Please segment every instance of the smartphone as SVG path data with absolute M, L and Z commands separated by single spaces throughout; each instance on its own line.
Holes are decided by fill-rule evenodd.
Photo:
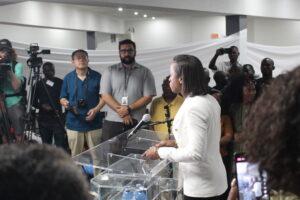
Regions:
M 247 161 L 247 157 L 242 153 L 237 153 L 239 154 L 235 154 L 236 172 L 238 191 L 239 195 L 238 196 L 239 200 L 270 200 L 269 191 L 267 187 L 267 176 L 266 172 L 259 169 L 259 165 L 255 163 L 251 163 Z

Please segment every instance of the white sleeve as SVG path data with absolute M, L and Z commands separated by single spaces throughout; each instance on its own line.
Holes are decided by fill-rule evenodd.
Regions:
M 185 126 L 187 131 L 183 133 L 178 134 L 184 134 L 188 137 L 187 139 L 188 143 L 182 148 L 178 148 L 164 147 L 158 149 L 158 153 L 161 158 L 166 159 L 177 162 L 198 162 L 202 160 L 206 160 L 207 150 L 207 122 L 208 116 L 207 118 L 208 112 L 206 107 L 197 105 L 197 108 L 193 107 L 192 109 L 186 110 L 186 114 L 184 115 L 185 119 Z

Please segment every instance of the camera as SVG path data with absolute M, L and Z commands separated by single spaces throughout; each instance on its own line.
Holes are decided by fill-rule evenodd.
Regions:
M 77 101 L 77 107 L 82 108 L 86 107 L 86 103 L 85 99 L 81 99 Z
M 225 48 L 223 49 L 224 53 L 225 54 L 230 54 L 232 52 L 231 48 Z
M 76 105 L 68 107 L 66 110 L 71 112 L 75 115 L 79 115 L 78 107 L 79 108 L 85 108 L 87 105 L 85 99 L 81 99 L 79 100 L 78 100 Z
M 7 71 L 11 70 L 12 58 L 12 49 L 7 47 L 2 47 L 0 50 L 1 53 L 2 51 L 2 56 L 0 60 L 0 79 L 5 79 L 3 78 L 7 77 Z
M 37 43 L 32 43 L 32 45 L 31 43 L 28 51 L 27 51 L 30 56 L 30 57 L 27 61 L 27 65 L 32 68 L 37 67 L 41 67 L 43 63 L 42 58 L 37 56 L 40 54 L 50 54 L 50 50 L 48 49 L 44 49 L 46 50 L 39 51 L 39 47 Z

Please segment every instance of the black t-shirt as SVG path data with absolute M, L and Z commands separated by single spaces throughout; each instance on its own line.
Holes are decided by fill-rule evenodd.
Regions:
M 59 101 L 60 99 L 60 93 L 62 85 L 63 80 L 56 77 L 55 77 L 50 80 L 45 78 L 37 82 L 34 101 L 34 106 L 39 109 L 39 119 L 40 121 L 51 122 L 57 122 L 57 120 L 55 117 L 55 112 L 53 111 L 48 111 L 42 108 L 42 104 L 47 104 L 51 106 L 51 101 L 50 101 L 46 91 L 43 86 L 42 81 L 45 83 L 46 88 L 48 91 L 53 103 L 54 108 L 59 112 L 60 116 L 62 112 L 62 108 Z
M 264 80 L 266 79 L 260 78 L 256 80 L 255 89 L 256 87 L 256 98 L 258 98 L 261 94 L 263 90 L 266 86 L 270 84 L 271 80 L 268 81 Z

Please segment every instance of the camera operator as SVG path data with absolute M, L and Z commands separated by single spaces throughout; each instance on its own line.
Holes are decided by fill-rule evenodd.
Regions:
M 60 93 L 62 85 L 62 79 L 55 77 L 55 68 L 52 62 L 47 62 L 43 64 L 42 70 L 45 77 L 41 80 L 37 82 L 33 106 L 39 109 L 39 115 L 38 120 L 39 128 L 42 140 L 43 143 L 52 144 L 53 139 L 54 137 L 54 142 L 56 146 L 67 150 L 65 132 L 63 128 L 64 124 L 62 114 L 62 108 L 59 101 Z
M 66 75 L 63 82 L 60 98 L 60 103 L 68 110 L 66 118 L 66 123 L 69 146 L 70 147 L 72 156 L 76 155 L 82 152 L 84 147 L 84 141 L 86 141 L 89 148 L 99 144 L 101 139 L 102 117 L 99 112 L 104 105 L 104 101 L 100 97 L 100 84 L 101 74 L 88 67 L 89 60 L 87 52 L 81 49 L 72 52 L 72 63 L 75 67 L 75 70 Z
M 241 73 L 242 69 L 242 65 L 238 62 L 239 52 L 238 47 L 234 46 L 229 47 L 231 48 L 221 48 L 217 49 L 216 53 L 210 62 L 209 67 L 211 70 L 216 71 L 222 71 L 226 73 L 228 75 L 232 75 L 237 73 Z M 227 61 L 219 63 L 219 66 L 216 66 L 216 61 L 218 57 L 226 54 L 228 54 L 229 61 Z
M 25 106 L 21 103 L 22 97 L 20 92 L 22 89 L 22 83 L 24 82 L 23 73 L 23 65 L 16 62 L 16 54 L 12 48 L 11 44 L 8 39 L 0 40 L 0 89 L 1 93 L 4 93 L 5 97 L 5 105 L 7 109 L 8 117 L 14 130 L 15 135 L 17 143 L 21 143 L 24 138 L 24 120 Z M 2 139 L 4 143 L 8 142 L 5 136 Z

